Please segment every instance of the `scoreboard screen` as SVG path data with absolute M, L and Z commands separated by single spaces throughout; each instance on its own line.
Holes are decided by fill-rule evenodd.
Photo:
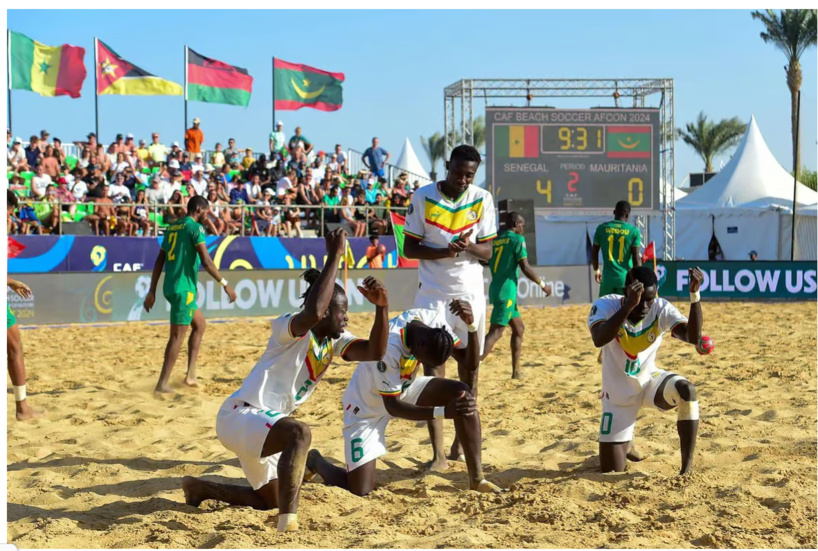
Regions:
M 487 185 L 497 201 L 504 199 L 533 199 L 535 208 L 558 211 L 581 210 L 611 211 L 618 200 L 629 200 L 634 211 L 660 211 L 660 161 L 660 114 L 658 109 L 575 109 L 486 107 Z

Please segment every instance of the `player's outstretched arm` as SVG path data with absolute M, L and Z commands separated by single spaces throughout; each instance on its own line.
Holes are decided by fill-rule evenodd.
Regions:
M 155 302 L 156 289 L 158 285 L 159 278 L 162 272 L 165 260 L 165 250 L 160 249 L 155 262 L 151 277 L 151 281 L 149 291 L 144 301 L 143 305 L 146 311 L 149 313 Z
M 291 328 L 295 335 L 304 335 L 322 320 L 327 313 L 333 294 L 340 259 L 345 251 L 347 232 L 339 228 L 328 233 L 325 240 L 328 255 L 320 275 L 313 285 L 302 310 L 293 317 Z
M 374 322 L 367 341 L 355 341 L 347 348 L 343 356 L 346 361 L 374 361 L 381 360 L 385 354 L 387 346 L 389 330 L 388 313 L 388 299 L 386 289 L 380 281 L 370 275 L 364 280 L 363 285 L 358 287 L 359 292 L 371 303 L 376 306 L 376 313 Z
M 236 294 L 225 278 L 223 278 L 210 257 L 206 244 L 202 242 L 196 245 L 196 250 L 202 265 L 207 273 L 223 286 L 229 298 L 229 302 L 232 303 L 237 299 Z
M 546 296 L 550 296 L 552 291 L 551 286 L 546 284 L 533 270 L 526 257 L 518 261 L 518 264 L 520 269 L 527 278 L 538 285 L 544 292 Z
M 637 280 L 633 282 L 628 286 L 626 296 L 620 309 L 610 318 L 606 320 L 595 324 L 590 329 L 594 345 L 598 348 L 600 348 L 611 342 L 616 336 L 619 330 L 629 314 L 640 302 L 642 293 L 644 289 L 644 285 Z

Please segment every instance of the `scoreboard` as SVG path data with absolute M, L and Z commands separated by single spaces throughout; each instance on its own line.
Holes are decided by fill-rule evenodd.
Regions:
M 611 211 L 618 200 L 629 200 L 634 212 L 660 211 L 660 114 L 658 109 L 637 108 L 609 109 L 577 109 L 486 107 L 487 185 L 497 201 L 504 199 L 533 199 L 535 208 L 563 212 L 582 210 Z

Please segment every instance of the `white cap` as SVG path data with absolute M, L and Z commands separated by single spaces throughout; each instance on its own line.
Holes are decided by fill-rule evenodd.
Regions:
M 200 123 L 200 119 L 197 117 L 193 119 L 193 124 L 198 124 Z
M 214 171 L 214 168 L 212 164 L 208 163 L 206 165 L 205 163 L 204 170 L 206 172 L 210 172 Z
M 176 169 L 180 168 L 180 164 L 179 163 L 176 159 L 172 159 L 169 163 L 169 167 L 172 168 Z
M 280 121 L 278 121 L 276 126 L 278 127 L 279 126 L 283 126 L 283 122 L 279 120 Z
M 178 141 L 174 141 L 172 144 L 172 146 L 179 147 L 179 143 Z
M 14 140 L 14 143 L 18 143 L 22 144 L 22 139 L 20 137 L 16 137 Z
M 131 133 L 129 133 L 125 136 L 128 138 L 133 139 L 134 137 L 135 136 Z

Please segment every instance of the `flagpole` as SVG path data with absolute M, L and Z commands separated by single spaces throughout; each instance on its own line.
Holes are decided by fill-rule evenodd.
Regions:
M 275 121 L 275 57 L 272 57 L 272 81 L 271 79 L 272 85 L 272 128 L 271 132 L 275 132 L 276 128 Z
M 183 136 L 186 131 L 188 126 L 188 92 L 187 88 L 188 72 L 188 48 L 185 44 L 184 67 L 184 123 Z
M 97 81 L 98 63 L 98 41 L 97 37 L 94 37 L 94 84 L 95 88 L 94 92 L 95 98 L 95 133 L 98 143 L 100 143 L 99 129 L 98 106 L 98 85 Z
M 11 77 L 12 63 L 10 41 L 10 29 L 7 29 L 7 40 L 8 62 L 8 69 L 7 73 L 8 83 L 7 99 L 8 103 L 8 127 L 9 131 L 13 133 L 12 124 L 11 96 Z

